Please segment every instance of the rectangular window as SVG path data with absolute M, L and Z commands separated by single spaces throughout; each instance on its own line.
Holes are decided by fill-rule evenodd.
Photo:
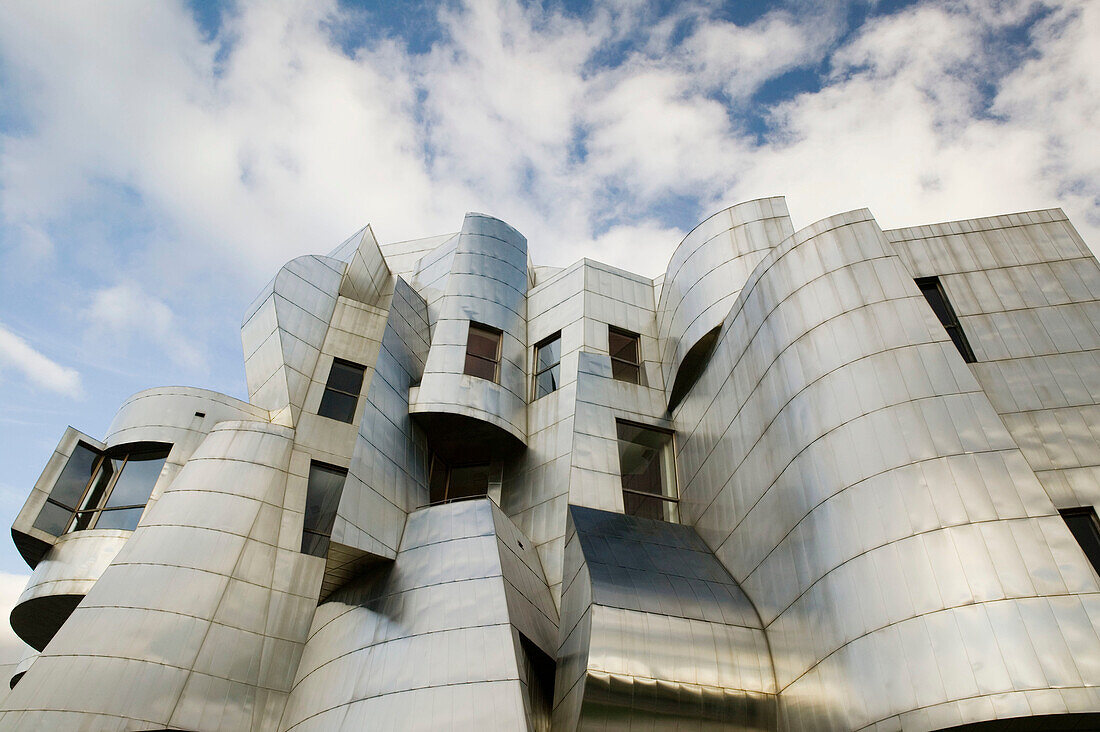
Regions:
M 334 359 L 329 374 L 325 390 L 318 411 L 318 415 L 352 424 L 365 373 L 365 367 L 360 365 L 339 359 Z
M 308 482 L 301 553 L 322 557 L 327 556 L 331 535 L 347 473 L 345 469 L 318 462 L 311 462 Z
M 640 373 L 640 358 L 639 339 L 638 335 L 609 326 L 609 348 L 612 366 L 612 374 L 614 379 L 638 384 Z
M 1100 573 L 1100 522 L 1093 507 L 1082 507 L 1060 510 L 1061 515 L 1073 535 L 1096 571 Z
M 502 335 L 501 331 L 479 324 L 471 322 L 469 328 L 464 373 L 470 375 L 495 382 L 499 382 L 499 368 L 501 341 Z
M 678 497 L 673 450 L 672 433 L 618 420 L 617 430 L 621 478 L 625 514 L 674 522 L 678 521 Z
M 93 528 L 131 530 L 135 529 L 163 468 L 170 449 L 167 445 L 135 446 L 127 450 L 114 450 L 106 455 L 82 443 L 78 443 L 33 526 L 55 535 L 70 531 L 79 531 Z
M 558 389 L 560 381 L 561 334 L 560 331 L 537 344 L 535 348 L 535 400 Z
M 429 484 L 431 505 L 487 496 L 488 491 L 490 464 L 484 463 L 449 466 L 437 456 L 433 456 Z
M 916 278 L 915 282 L 965 361 L 972 364 L 976 359 L 970 347 L 965 334 L 942 285 L 938 277 Z

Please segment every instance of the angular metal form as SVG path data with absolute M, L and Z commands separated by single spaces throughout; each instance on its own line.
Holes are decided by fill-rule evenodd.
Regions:
M 600 729 L 679 728 L 722 729 L 734 724 L 745 730 L 776 730 L 777 718 L 776 684 L 766 636 L 758 614 L 744 593 L 691 527 L 574 506 L 570 508 L 565 562 L 570 571 L 563 594 L 560 630 L 561 657 L 556 681 L 555 726 L 564 730 L 589 725 Z
M 0 707 L 0 730 L 705 729 L 776 730 L 1091 729 L 1100 717 L 1100 576 L 1088 558 L 1100 550 L 1100 266 L 1060 210 L 1049 210 L 883 231 L 865 209 L 839 214 L 795 232 L 781 197 L 739 203 L 706 219 L 683 240 L 656 281 L 587 259 L 563 269 L 532 265 L 525 237 L 492 216 L 467 214 L 460 231 L 414 241 L 380 242 L 366 226 L 326 255 L 297 257 L 281 269 L 245 314 L 242 336 L 249 402 L 200 389 L 167 387 L 140 392 L 122 404 L 105 436 L 66 429 L 12 527 L 12 539 L 34 573 L 10 616 L 13 629 L 29 644 Z

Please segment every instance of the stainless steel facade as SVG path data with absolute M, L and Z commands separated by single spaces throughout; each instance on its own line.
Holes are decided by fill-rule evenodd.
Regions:
M 876 730 L 1100 728 L 1100 577 L 1059 511 L 1100 508 L 1100 268 L 1063 213 L 1050 210 L 884 231 L 865 209 L 839 214 L 795 232 L 781 197 L 740 203 L 705 220 L 683 240 L 656 281 L 586 259 L 564 269 L 532 265 L 524 236 L 490 215 L 468 214 L 458 232 L 410 242 L 379 243 L 368 226 L 325 256 L 303 256 L 284 265 L 247 311 L 241 331 L 249 402 L 198 389 L 158 387 L 127 399 L 103 439 L 66 430 L 11 530 L 34 573 L 10 620 L 29 647 L 0 711 L 0 730 L 647 729 Z M 649 518 L 628 493 L 621 450 L 634 450 L 631 465 L 661 473 L 679 524 Z M 336 388 L 334 363 L 364 376 L 343 418 L 322 415 Z M 608 330 L 637 339 L 637 378 L 614 378 Z M 551 342 L 560 358 L 547 379 L 556 388 L 535 398 L 535 345 Z M 621 426 L 648 428 L 672 448 L 648 454 L 643 442 L 620 445 Z M 932 309 L 914 279 L 934 277 L 951 305 L 948 315 Z M 145 506 L 132 528 L 97 528 L 98 516 Z M 346 479 L 338 494 L 319 494 L 311 466 Z M 945 330 L 945 316 L 966 336 L 975 359 L 969 364 Z M 128 456 L 158 450 L 155 475 Z M 474 353 L 472 326 L 497 349 Z

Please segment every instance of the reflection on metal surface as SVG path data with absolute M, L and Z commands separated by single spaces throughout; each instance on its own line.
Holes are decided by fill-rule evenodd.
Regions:
M 531 696 L 525 699 L 523 686 L 531 686 L 530 665 L 535 651 L 549 658 L 555 650 L 553 639 L 557 618 L 535 554 L 520 547 L 526 540 L 489 500 L 481 499 L 430 507 L 410 514 L 396 561 L 367 573 L 336 593 L 318 608 L 282 725 L 283 729 L 524 729 Z
M 564 591 L 560 638 L 570 661 L 561 665 L 556 682 L 556 724 L 565 730 L 576 725 L 627 730 L 638 723 L 662 729 L 688 724 L 693 728 L 777 729 L 776 687 L 763 626 L 749 600 L 691 527 L 573 506 L 569 509 L 570 537 L 565 550 L 578 568 Z
M 704 220 L 676 247 L 664 276 L 654 280 L 586 259 L 566 268 L 533 266 L 522 234 L 491 216 L 468 213 L 458 233 L 380 244 L 365 226 L 327 256 L 300 256 L 283 266 L 245 314 L 241 335 L 251 404 L 201 389 L 169 386 L 140 392 L 123 402 L 103 439 L 66 429 L 12 526 L 13 540 L 34 572 L 10 619 L 29 646 L 0 709 L 0 730 L 255 729 L 743 729 L 791 732 L 1090 728 L 1100 713 L 1100 580 L 1088 557 L 1100 552 L 1100 267 L 1060 210 L 1049 210 L 883 231 L 866 210 L 842 213 L 794 232 L 782 198 L 741 203 Z M 155 460 L 99 463 L 152 442 L 172 448 Z M 96 527 L 64 533 L 85 508 Z M 129 519 L 110 531 L 109 513 Z

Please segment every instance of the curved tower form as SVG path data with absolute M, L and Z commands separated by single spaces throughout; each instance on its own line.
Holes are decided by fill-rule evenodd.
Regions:
M 459 231 L 413 241 L 380 242 L 366 226 L 329 253 L 296 258 L 282 268 L 249 307 L 241 327 L 248 401 L 185 386 L 147 389 L 124 402 L 103 437 L 67 428 L 12 527 L 13 541 L 34 572 L 9 619 L 27 648 L 0 706 L 0 730 L 117 730 L 599 729 L 816 731 L 1100 729 L 1100 267 L 1060 210 L 1047 210 L 884 231 L 866 209 L 838 214 L 795 232 L 782 198 L 764 198 L 721 210 L 686 235 L 657 281 L 585 258 L 566 268 L 533 266 L 523 234 L 491 216 L 468 213 Z

